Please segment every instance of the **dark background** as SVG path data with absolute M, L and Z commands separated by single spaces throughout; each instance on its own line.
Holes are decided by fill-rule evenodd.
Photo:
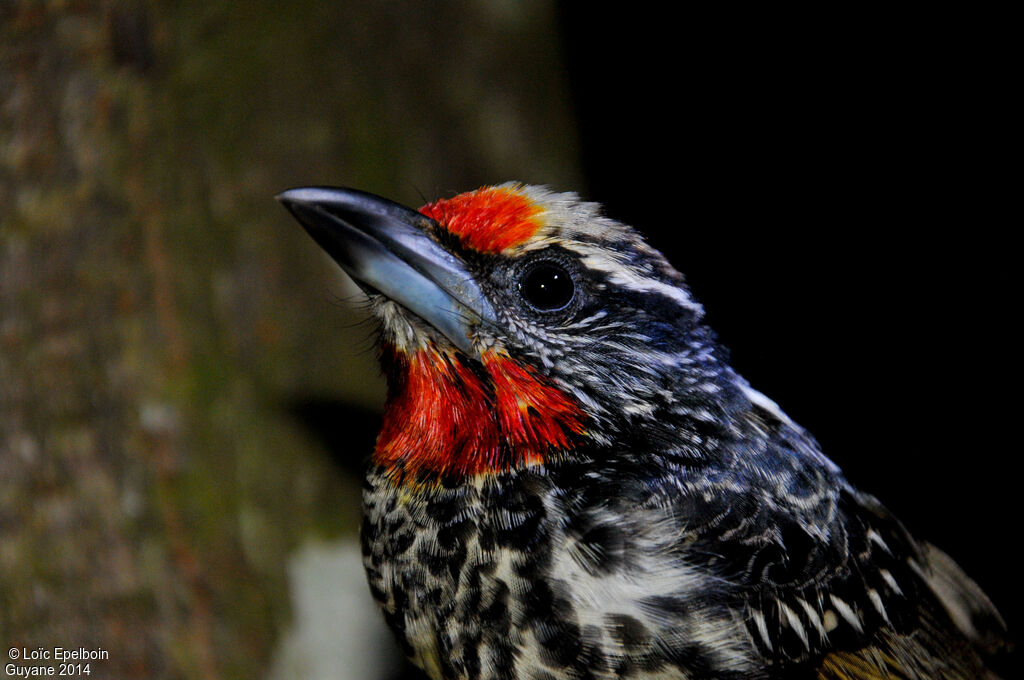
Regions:
M 854 483 L 877 496 L 918 536 L 942 546 L 988 591 L 1013 630 L 1019 630 L 1020 563 L 1014 555 L 1020 538 L 1018 348 L 1017 251 L 1011 244 L 1011 151 L 1009 45 L 996 17 L 881 12 L 806 16 L 727 16 L 687 13 L 671 19 L 583 7 L 565 2 L 560 17 L 590 197 L 605 204 L 608 214 L 640 227 L 685 275 L 741 374 L 812 432 Z

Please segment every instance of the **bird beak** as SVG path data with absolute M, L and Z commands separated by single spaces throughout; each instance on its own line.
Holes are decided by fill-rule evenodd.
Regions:
M 416 211 L 381 197 L 352 189 L 323 187 L 305 187 L 284 191 L 276 197 L 303 226 L 316 242 L 365 290 L 377 291 L 419 316 L 444 335 L 459 349 L 471 354 L 471 335 L 483 322 L 493 326 L 497 321 L 493 309 L 466 268 L 464 263 L 429 237 L 426 230 L 434 221 Z

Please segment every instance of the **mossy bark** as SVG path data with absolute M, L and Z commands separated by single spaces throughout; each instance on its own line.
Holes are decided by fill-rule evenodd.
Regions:
M 0 646 L 7 647 L 83 647 L 110 651 L 94 669 L 103 677 L 254 677 L 264 669 L 288 609 L 284 565 L 289 552 L 305 534 L 340 535 L 357 527 L 358 481 L 340 473 L 284 407 L 302 393 L 327 393 L 361 407 L 379 408 L 383 392 L 359 309 L 336 301 L 355 292 L 272 198 L 285 187 L 314 183 L 356 186 L 411 202 L 510 178 L 578 189 L 572 129 L 547 3 L 490 3 L 148 2 L 15 0 L 0 3 Z

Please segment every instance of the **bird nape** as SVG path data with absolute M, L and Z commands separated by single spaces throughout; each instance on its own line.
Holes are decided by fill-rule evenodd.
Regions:
M 361 537 L 370 588 L 408 657 L 434 680 L 633 678 L 896 678 L 947 679 L 995 677 L 990 664 L 1005 648 L 1005 625 L 987 596 L 938 548 L 914 539 L 877 499 L 851 486 L 806 431 L 732 370 L 681 275 L 635 231 L 574 195 L 511 182 L 438 200 L 416 211 L 361 191 L 325 187 L 292 189 L 277 197 L 366 293 L 379 324 L 380 357 L 388 385 L 384 417 L 364 489 Z

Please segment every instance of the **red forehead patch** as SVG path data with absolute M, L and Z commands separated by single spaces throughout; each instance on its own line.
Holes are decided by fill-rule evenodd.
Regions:
M 513 187 L 486 187 L 475 191 L 463 193 L 449 199 L 441 199 L 420 208 L 420 212 L 438 222 L 459 238 L 465 246 L 487 253 L 497 253 L 525 242 L 535 234 L 541 223 L 535 218 L 541 209 Z

